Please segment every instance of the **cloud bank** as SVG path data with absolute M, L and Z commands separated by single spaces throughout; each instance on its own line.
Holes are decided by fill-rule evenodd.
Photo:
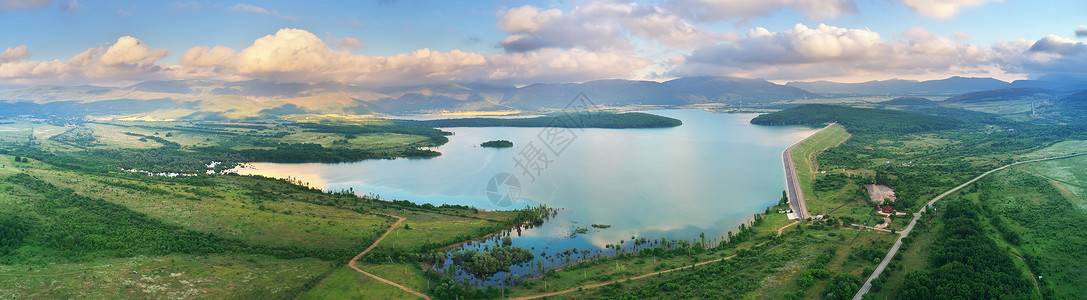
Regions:
M 779 32 L 771 32 L 761 27 L 753 29 L 744 37 L 739 40 L 700 47 L 678 59 L 672 72 L 672 76 L 713 75 L 727 75 L 787 80 L 797 80 L 832 77 L 885 77 L 932 74 L 970 74 L 983 75 L 1001 71 L 1010 73 L 1045 74 L 1056 72 L 1086 72 L 1082 68 L 1087 62 L 1087 48 L 1080 42 L 1051 35 L 1034 42 L 1027 41 L 1001 42 L 987 48 L 969 44 L 959 39 L 938 37 L 921 28 L 913 28 L 893 38 L 884 37 L 868 29 L 844 28 L 821 24 L 813 28 L 798 23 L 791 29 Z

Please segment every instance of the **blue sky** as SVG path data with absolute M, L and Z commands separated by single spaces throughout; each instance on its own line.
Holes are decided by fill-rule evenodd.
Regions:
M 0 0 L 0 66 L 0 84 L 88 84 L 121 85 L 148 79 L 264 79 L 291 82 L 336 81 L 373 84 L 409 84 L 454 81 L 476 81 L 515 84 L 539 82 L 571 82 L 611 78 L 662 80 L 681 76 L 704 75 L 755 77 L 777 81 L 808 80 L 866 81 L 895 78 L 930 79 L 952 76 L 987 76 L 1010 80 L 1053 74 L 1083 76 L 1087 65 L 1087 1 L 1059 0 L 761 0 L 561 1 L 265 1 L 241 2 L 183 1 L 90 1 Z

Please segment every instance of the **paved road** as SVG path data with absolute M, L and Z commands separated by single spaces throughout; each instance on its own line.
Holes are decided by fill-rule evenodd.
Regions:
M 818 132 L 794 144 L 785 150 L 782 155 L 787 184 L 787 195 L 790 207 L 796 214 L 799 220 L 803 220 L 810 217 L 798 178 L 795 171 L 796 169 L 792 159 L 791 152 L 794 147 L 816 135 L 820 132 L 837 123 L 833 123 Z
M 853 298 L 855 300 L 861 300 L 864 294 L 868 292 L 871 288 L 871 282 L 880 275 L 900 248 L 902 243 L 902 239 L 907 237 L 927 207 L 932 205 L 937 201 L 950 194 L 992 173 L 1015 165 L 1034 162 L 1072 157 L 1082 155 L 1087 153 L 1077 153 L 1063 156 L 1039 159 L 1018 162 L 1003 166 L 986 172 L 954 188 L 943 193 L 931 200 L 916 213 L 914 213 L 914 217 L 908 225 L 900 234 L 900 236 L 887 254 L 872 274 Z

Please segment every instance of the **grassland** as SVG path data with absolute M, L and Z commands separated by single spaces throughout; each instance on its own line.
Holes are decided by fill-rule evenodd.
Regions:
M 323 195 L 302 189 L 285 182 L 264 180 L 242 176 L 219 176 L 210 186 L 200 182 L 149 180 L 155 178 L 120 178 L 104 176 L 74 174 L 60 170 L 27 170 L 31 174 L 62 188 L 71 188 L 80 194 L 104 199 L 171 224 L 259 245 L 278 246 L 302 245 L 330 249 L 357 249 L 365 246 L 374 239 L 374 234 L 392 223 L 383 216 L 324 205 L 315 204 Z
M 816 157 L 821 152 L 843 142 L 851 136 L 840 124 L 834 124 L 794 146 L 791 153 L 798 178 L 809 210 L 813 215 L 817 215 L 839 206 L 830 201 L 834 198 L 827 195 L 819 197 L 812 186 L 813 182 L 820 173 Z
M 100 259 L 88 262 L 49 264 L 22 264 L 0 265 L 0 298 L 9 299 L 43 298 L 56 299 L 62 298 L 85 299 L 160 299 L 171 298 L 206 299 L 243 298 L 251 299 L 283 298 L 328 268 L 331 263 L 312 258 L 292 259 L 282 259 L 261 255 L 215 255 L 199 256 L 178 254 L 174 255 L 149 257 L 143 256 Z
M 1087 292 L 1087 273 L 1082 272 L 1087 266 L 1087 257 L 1082 250 L 1087 248 L 1087 206 L 1084 202 L 1087 183 L 1087 157 L 1079 156 L 1071 158 L 1027 164 L 997 174 L 982 187 L 990 193 L 983 203 L 991 206 L 994 213 L 1004 218 L 1009 224 L 1007 229 L 1023 241 L 1016 243 L 1009 241 L 1015 252 L 1026 259 L 1033 273 L 1044 277 L 1039 281 L 1044 297 L 1063 298 L 1074 298 Z
M 361 264 L 369 271 L 426 292 L 428 284 L 412 253 L 424 245 L 432 247 L 451 244 L 496 230 L 519 212 L 483 211 L 467 208 L 430 208 L 401 203 L 390 203 L 342 193 L 328 193 L 269 178 L 227 175 L 210 175 L 186 178 L 168 178 L 120 171 L 94 172 L 71 170 L 35 160 L 15 163 L 12 155 L 0 155 L 0 215 L 35 219 L 27 243 L 8 253 L 0 246 L 0 257 L 9 263 L 0 266 L 0 297 L 86 298 L 281 298 L 305 290 L 307 296 L 381 298 L 411 298 L 411 295 L 341 266 L 344 261 L 367 246 L 392 223 L 387 214 L 404 215 L 411 229 L 402 228 L 377 250 L 384 253 L 412 254 L 388 263 Z M 52 223 L 53 215 L 43 214 L 34 191 L 4 179 L 15 175 L 24 176 L 85 199 L 100 199 L 132 213 L 180 230 L 213 237 L 235 245 L 229 252 L 200 254 L 165 251 L 162 255 L 133 255 L 102 250 L 75 258 L 56 257 L 67 250 L 56 249 L 34 227 Z M 245 249 L 271 249 L 276 255 L 252 254 Z
M 418 299 L 415 295 L 392 286 L 378 281 L 363 275 L 350 268 L 342 266 L 337 268 L 329 275 L 312 288 L 297 297 L 300 299 Z

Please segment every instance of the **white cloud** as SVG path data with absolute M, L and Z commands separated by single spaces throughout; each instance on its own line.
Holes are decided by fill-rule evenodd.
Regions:
M 179 60 L 180 65 L 188 67 L 221 67 L 232 66 L 234 57 L 236 53 L 233 49 L 226 47 L 218 46 L 211 48 L 204 46 L 198 46 L 188 50 Z
M 1077 26 L 1075 30 L 1075 35 L 1078 37 L 1087 37 L 1087 26 Z
M 501 40 L 500 45 L 508 52 L 525 52 L 548 48 L 574 49 L 581 48 L 592 51 L 632 50 L 634 47 L 630 38 L 637 37 L 675 47 L 688 47 L 720 39 L 720 35 L 706 31 L 685 21 L 674 14 L 652 5 L 603 1 L 605 2 L 592 2 L 572 8 L 568 14 L 556 9 L 543 10 L 531 5 L 527 5 L 498 12 L 496 16 L 499 20 L 497 26 L 501 30 L 513 34 Z
M 962 8 L 983 5 L 989 2 L 999 2 L 1003 0 L 900 0 L 906 7 L 922 15 L 934 18 L 948 19 L 954 17 Z
M 230 80 L 263 79 L 284 82 L 322 82 L 418 84 L 458 81 L 488 81 L 516 84 L 577 81 L 604 78 L 629 78 L 631 73 L 648 65 L 649 61 L 625 52 L 599 52 L 582 49 L 544 49 L 532 52 L 504 54 L 483 54 L 454 50 L 446 52 L 424 49 L 388 56 L 355 55 L 347 51 L 337 51 L 308 31 L 297 29 L 282 29 L 274 34 L 258 38 L 249 46 L 239 51 L 226 47 L 195 46 L 182 55 L 177 65 L 161 65 L 155 63 L 167 55 L 166 50 L 153 48 L 130 36 L 124 36 L 108 47 L 90 48 L 66 60 L 40 61 L 27 60 L 28 50 L 26 46 L 9 48 L 0 54 L 0 84 L 130 84 L 134 82 L 155 79 L 217 78 Z M 356 39 L 342 39 L 337 44 L 362 44 Z
M 110 46 L 100 58 L 100 62 L 106 66 L 129 65 L 150 65 L 159 59 L 164 57 L 169 53 L 164 49 L 153 49 L 132 36 L 122 36 L 114 45 Z
M 1040 52 L 1056 54 L 1066 56 L 1079 54 L 1084 52 L 1087 47 L 1081 42 L 1053 35 L 1049 35 L 1034 43 L 1029 49 L 1030 52 Z
M 20 60 L 26 56 L 28 51 L 26 46 L 22 45 L 14 48 L 8 48 L 2 53 L 0 53 L 0 64 Z
M 46 61 L 34 61 L 26 60 L 27 50 L 25 46 L 7 49 L 0 57 L 0 83 L 17 84 L 66 83 L 94 83 L 98 82 L 113 83 L 121 81 L 145 80 L 167 77 L 172 69 L 155 64 L 156 61 L 167 55 L 167 51 L 163 49 L 153 49 L 141 43 L 138 39 L 125 35 L 108 48 L 90 48 L 65 61 L 58 60 Z
M 855 2 L 851 0 L 760 0 L 756 1 L 742 0 L 672 0 L 665 3 L 665 7 L 688 19 L 706 22 L 731 21 L 746 22 L 752 19 L 769 16 L 773 13 L 783 10 L 789 9 L 797 11 L 812 20 L 822 20 L 831 19 L 844 15 L 856 14 L 857 10 Z
M 574 82 L 608 78 L 627 78 L 633 73 L 644 68 L 650 64 L 649 60 L 631 55 L 626 55 L 614 52 L 595 52 L 579 49 L 566 50 L 560 49 L 544 49 L 533 52 L 502 54 L 496 54 L 487 57 L 488 65 L 483 76 L 478 76 L 477 80 L 513 83 L 558 82 Z
M 631 73 L 648 65 L 649 61 L 630 55 L 608 52 L 597 52 L 579 49 L 544 49 L 532 52 L 503 54 L 480 54 L 456 50 L 442 52 L 426 49 L 384 57 L 378 56 L 355 55 L 345 51 L 335 51 L 315 35 L 301 29 L 282 29 L 275 34 L 262 37 L 229 59 L 225 58 L 230 52 L 200 47 L 190 49 L 182 59 L 182 64 L 191 67 L 214 67 L 248 77 L 291 82 L 307 82 L 336 81 L 352 83 L 383 83 L 412 84 L 457 81 L 491 81 L 511 83 L 555 82 L 628 77 Z
M 1022 40 L 1007 42 L 1001 42 L 994 44 L 993 49 L 998 55 L 1001 65 L 1005 71 L 1041 75 L 1050 75 L 1059 74 L 1072 75 L 1076 77 L 1087 77 L 1087 44 L 1069 39 L 1051 35 L 1035 41 Z
M 780 32 L 771 32 L 762 28 L 756 28 L 750 31 L 747 36 L 737 41 L 699 48 L 680 60 L 673 72 L 677 76 L 702 75 L 725 75 L 768 78 L 773 79 L 803 79 L 827 77 L 857 76 L 879 74 L 894 76 L 937 73 L 981 73 L 995 65 L 993 51 L 947 38 L 940 38 L 920 28 L 914 28 L 902 33 L 896 40 L 886 40 L 877 33 L 866 29 L 843 28 L 820 24 L 815 29 L 799 24 L 792 29 Z

